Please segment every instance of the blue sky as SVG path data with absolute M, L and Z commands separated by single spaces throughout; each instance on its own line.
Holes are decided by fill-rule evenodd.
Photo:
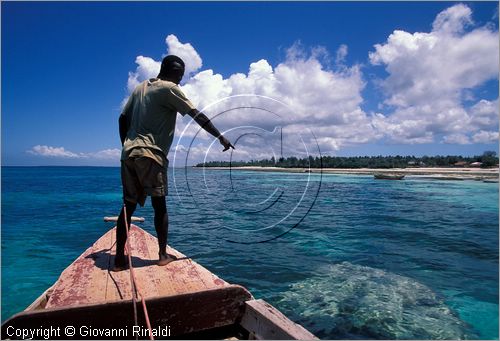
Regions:
M 135 60 L 140 55 L 156 63 L 169 51 L 185 50 L 187 62 L 193 64 L 193 72 L 183 80 L 183 90 L 201 107 L 224 96 L 250 92 L 275 98 L 297 109 L 297 117 L 285 124 L 291 135 L 307 126 L 317 138 L 322 152 L 332 155 L 392 155 L 479 154 L 486 150 L 498 150 L 498 2 L 301 2 L 283 3 L 253 2 L 249 3 L 135 2 L 2 2 L 2 165 L 119 165 L 119 142 L 117 121 L 122 103 L 128 94 L 127 85 L 155 74 L 155 64 L 146 66 Z M 242 158 L 266 157 L 258 143 L 250 141 L 240 149 Z M 233 117 L 221 122 L 222 129 L 232 129 L 238 121 Z M 179 132 L 188 124 L 187 119 L 178 118 Z M 192 155 L 205 155 L 201 147 Z M 239 73 L 245 76 L 244 80 L 235 77 Z M 316 103 L 310 99 L 317 95 Z

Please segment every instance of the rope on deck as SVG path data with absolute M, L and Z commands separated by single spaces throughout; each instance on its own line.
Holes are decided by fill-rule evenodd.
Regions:
M 144 297 L 141 290 L 135 277 L 134 270 L 132 264 L 132 256 L 131 258 L 132 250 L 129 241 L 130 239 L 128 222 L 126 208 L 124 204 L 123 209 L 125 225 L 127 235 L 126 246 L 128 256 L 131 284 L 133 302 L 134 312 L 134 317 L 135 325 L 138 325 L 138 320 L 136 302 L 136 297 L 140 296 L 144 313 L 146 324 L 149 330 L 149 339 L 154 340 L 153 334 L 146 305 Z

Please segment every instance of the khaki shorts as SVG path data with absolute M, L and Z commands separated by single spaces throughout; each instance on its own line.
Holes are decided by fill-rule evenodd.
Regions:
M 121 162 L 121 175 L 123 190 L 124 200 L 135 203 L 139 203 L 143 207 L 147 196 L 148 195 L 154 197 L 167 196 L 167 181 L 165 168 L 149 157 L 131 157 L 126 160 Z

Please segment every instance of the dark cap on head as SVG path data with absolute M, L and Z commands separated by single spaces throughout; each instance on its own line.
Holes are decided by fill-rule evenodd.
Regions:
M 169 78 L 174 80 L 178 80 L 179 83 L 185 71 L 185 64 L 183 60 L 177 56 L 173 55 L 169 55 L 163 58 L 159 75 L 160 78 Z

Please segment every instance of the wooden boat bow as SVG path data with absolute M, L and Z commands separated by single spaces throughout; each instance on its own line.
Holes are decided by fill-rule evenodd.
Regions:
M 176 250 L 169 247 L 168 252 L 176 256 L 176 260 L 164 266 L 157 266 L 157 239 L 139 227 L 131 225 L 130 241 L 133 252 L 132 261 L 136 278 L 141 283 L 141 291 L 145 298 L 150 320 L 154 328 L 168 328 L 169 337 L 181 336 L 191 338 L 218 338 L 232 334 L 239 338 L 292 339 L 314 339 L 314 335 L 291 321 L 274 307 L 262 300 L 255 300 L 248 290 L 241 286 L 228 283 Z M 60 329 L 60 335 L 52 335 L 51 339 L 109 339 L 133 339 L 132 329 L 134 321 L 131 285 L 128 271 L 115 272 L 109 271 L 114 264 L 115 244 L 115 228 L 108 231 L 61 273 L 59 280 L 24 311 L 13 316 L 2 324 L 2 337 L 18 338 L 11 332 L 16 329 L 35 329 L 44 326 Z M 101 335 L 98 331 L 127 329 L 127 335 Z M 142 308 L 138 305 L 139 326 L 145 326 Z M 99 334 L 86 334 L 82 335 L 82 328 L 90 327 Z M 75 335 L 68 335 L 63 332 L 69 326 L 75 328 Z M 140 335 L 141 340 L 148 335 Z

